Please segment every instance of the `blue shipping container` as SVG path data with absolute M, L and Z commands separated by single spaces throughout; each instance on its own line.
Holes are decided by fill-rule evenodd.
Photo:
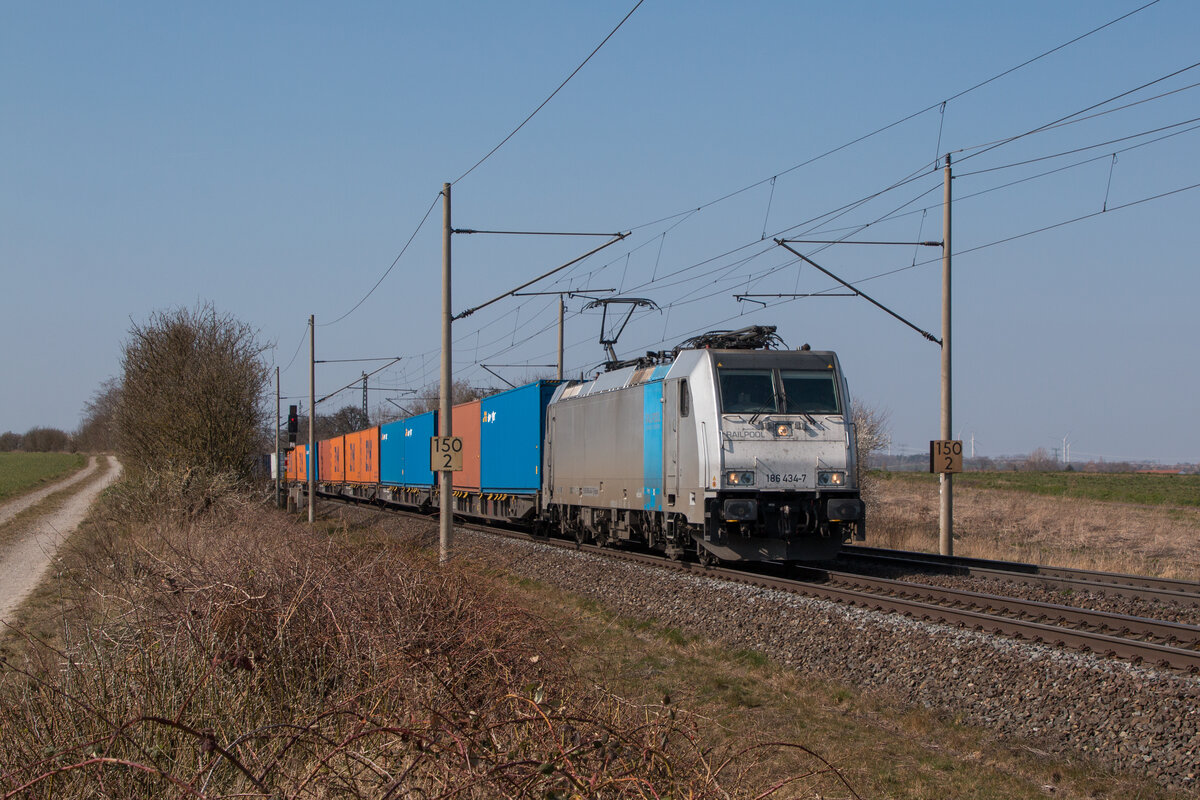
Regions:
M 481 491 L 499 493 L 534 493 L 540 489 L 541 458 L 547 406 L 559 381 L 538 381 L 481 400 Z
M 399 420 L 381 426 L 379 451 L 380 483 L 391 485 L 403 485 L 405 459 L 404 442 L 404 430 L 408 420 Z
M 380 482 L 384 484 L 429 487 L 435 484 L 435 475 L 429 467 L 430 439 L 435 435 L 437 411 L 433 411 L 410 418 L 381 426 L 380 443 Z
M 428 487 L 436 484 L 436 476 L 430 468 L 430 441 L 436 434 L 437 411 L 431 411 L 409 419 L 404 430 L 404 485 Z

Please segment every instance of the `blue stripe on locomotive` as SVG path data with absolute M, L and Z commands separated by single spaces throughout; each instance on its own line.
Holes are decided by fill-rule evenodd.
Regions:
M 661 380 L 643 385 L 643 485 L 644 509 L 662 511 L 663 471 L 663 384 Z
M 481 491 L 501 493 L 535 493 L 541 488 L 541 472 L 542 449 L 547 406 L 557 386 L 558 381 L 539 381 L 484 398 L 480 402 L 481 418 Z
M 430 440 L 435 434 L 437 411 L 432 411 L 417 416 L 387 424 L 381 427 L 380 442 L 380 483 L 389 485 L 434 486 L 434 474 L 429 465 Z

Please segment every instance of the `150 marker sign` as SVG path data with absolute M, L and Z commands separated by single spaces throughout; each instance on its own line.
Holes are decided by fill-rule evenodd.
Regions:
M 935 440 L 930 442 L 930 473 L 958 473 L 962 471 L 962 458 L 963 448 L 961 440 Z
M 430 469 L 435 472 L 446 471 L 463 471 L 463 438 L 454 436 L 438 437 L 431 437 Z

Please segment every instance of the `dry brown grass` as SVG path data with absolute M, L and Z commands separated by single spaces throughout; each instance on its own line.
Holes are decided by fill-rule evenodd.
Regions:
M 954 493 L 955 554 L 1053 565 L 1193 579 L 1200 573 L 1200 510 L 1188 508 L 1165 508 L 1042 496 L 1029 493 L 956 487 Z M 877 481 L 868 511 L 868 545 L 934 552 L 938 549 L 938 487 L 909 481 Z
M 373 532 L 335 525 L 315 530 L 268 510 L 222 497 L 201 506 L 178 502 L 190 489 L 174 493 L 177 512 L 147 514 L 139 525 L 123 523 L 130 508 L 146 509 L 140 492 L 113 492 L 105 507 L 109 514 L 76 539 L 52 618 L 27 624 L 3 642 L 6 659 L 0 672 L 0 797 L 363 797 L 548 798 L 684 796 L 698 798 L 770 796 L 744 778 L 760 753 L 757 743 L 739 741 L 722 751 L 706 749 L 697 734 L 698 721 L 666 702 L 630 703 L 575 675 L 553 627 L 525 611 L 505 584 L 434 563 L 428 554 Z M 814 754 L 797 774 L 781 779 L 787 788 L 815 774 L 838 775 Z
M 636 704 L 653 704 L 665 694 L 701 721 L 697 734 L 712 748 L 730 742 L 753 742 L 765 736 L 784 741 L 804 741 L 841 770 L 861 797 L 918 800 L 969 798 L 977 800 L 1033 800 L 1050 796 L 1080 800 L 1103 798 L 1174 798 L 1188 795 L 1155 788 L 1150 780 L 1131 775 L 1112 775 L 1076 758 L 1048 755 L 1025 741 L 998 739 L 988 730 L 958 724 L 956 714 L 911 707 L 886 692 L 871 692 L 781 665 L 757 651 L 722 646 L 651 620 L 615 616 L 594 600 L 581 600 L 542 583 L 513 579 L 524 598 L 522 604 L 555 621 L 560 636 L 570 644 L 576 669 Z M 803 767 L 785 750 L 760 754 L 759 763 L 746 763 L 746 780 L 765 787 Z M 789 798 L 846 798 L 852 795 L 828 773 L 793 785 Z M 489 549 L 487 571 L 506 569 Z M 520 554 L 506 567 L 521 572 Z

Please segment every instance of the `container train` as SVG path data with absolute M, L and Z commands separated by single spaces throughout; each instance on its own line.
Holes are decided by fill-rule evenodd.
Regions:
M 453 509 L 461 517 L 521 526 L 541 534 L 566 536 L 581 542 L 640 545 L 676 558 L 694 557 L 702 562 L 811 561 L 832 558 L 846 540 L 865 538 L 865 514 L 856 480 L 856 451 L 848 385 L 834 351 L 773 349 L 775 328 L 757 327 L 696 337 L 677 348 L 619 364 L 587 381 L 539 381 L 453 407 L 451 429 L 463 442 L 463 470 L 453 475 Z M 438 475 L 430 467 L 430 438 L 440 434 L 436 411 L 318 442 L 314 481 L 318 495 L 430 513 L 439 507 Z M 287 475 L 292 501 L 299 502 L 314 464 L 305 447 L 296 447 L 288 458 Z

